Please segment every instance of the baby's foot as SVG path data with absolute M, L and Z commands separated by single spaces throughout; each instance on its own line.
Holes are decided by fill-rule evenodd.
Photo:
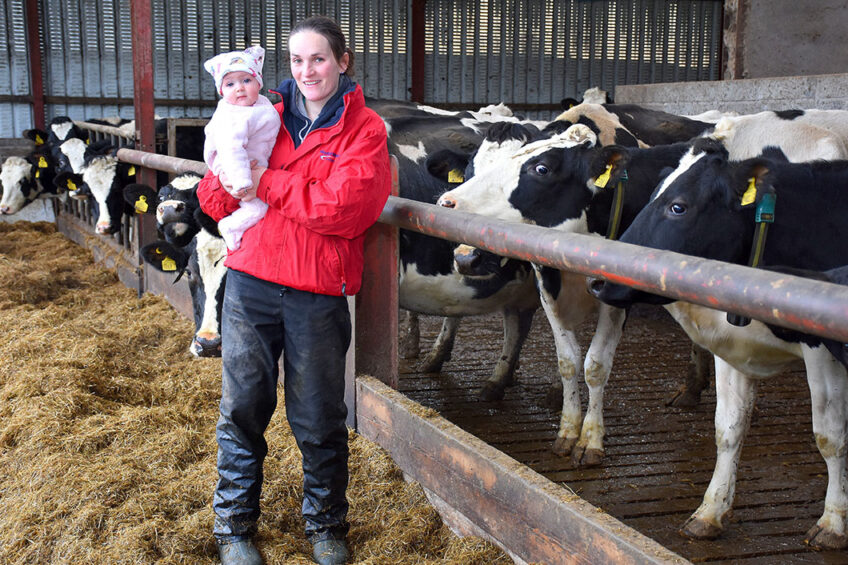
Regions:
M 241 233 L 229 225 L 228 218 L 223 218 L 218 224 L 218 230 L 224 240 L 227 247 L 230 251 L 235 251 L 240 248 L 241 238 Z

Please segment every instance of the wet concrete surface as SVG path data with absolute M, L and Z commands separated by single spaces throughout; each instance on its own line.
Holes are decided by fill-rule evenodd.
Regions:
M 602 466 L 585 469 L 575 467 L 569 458 L 556 456 L 551 450 L 558 424 L 559 410 L 549 407 L 548 394 L 552 382 L 558 379 L 553 338 L 542 310 L 536 312 L 531 335 L 521 354 L 516 385 L 507 389 L 504 400 L 484 402 L 476 397 L 482 383 L 490 375 L 501 348 L 502 328 L 499 316 L 466 318 L 460 327 L 452 357 L 439 373 L 419 373 L 416 359 L 400 359 L 400 390 L 416 401 L 440 412 L 444 417 L 689 560 L 700 563 L 767 564 L 848 564 L 848 551 L 815 551 L 804 544 L 804 535 L 822 513 L 827 479 L 826 468 L 813 439 L 809 396 L 803 366 L 760 384 L 756 407 L 740 461 L 733 514 L 721 536 L 715 541 L 691 541 L 678 534 L 678 530 L 699 504 L 712 474 L 715 458 L 714 427 L 715 392 L 713 380 L 695 408 L 668 407 L 665 402 L 681 387 L 689 365 L 690 341 L 662 308 L 639 307 L 630 314 L 605 394 L 605 458 Z M 433 342 L 442 322 L 439 318 L 421 317 L 421 352 Z M 595 327 L 591 320 L 581 327 L 579 338 L 585 354 Z M 581 381 L 581 396 L 585 412 L 587 392 Z

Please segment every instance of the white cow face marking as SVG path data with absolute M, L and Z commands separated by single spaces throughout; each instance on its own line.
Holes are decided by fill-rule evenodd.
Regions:
M 111 191 L 117 172 L 118 158 L 111 156 L 93 158 L 83 171 L 82 176 L 84 182 L 89 188 L 99 207 L 99 215 L 97 223 L 98 233 L 105 233 L 113 221 L 107 205 L 107 199 Z
M 686 154 L 684 154 L 677 168 L 663 180 L 653 196 L 652 201 L 657 198 L 682 175 L 687 171 L 706 154 L 702 152 L 697 154 L 693 153 L 693 149 L 689 149 Z
M 72 138 L 62 143 L 59 147 L 60 151 L 67 157 L 71 166 L 73 172 L 79 174 L 83 169 L 85 154 L 87 147 L 84 141 L 78 138 Z
M 56 124 L 51 124 L 51 129 L 58 140 L 65 140 L 74 125 L 72 121 L 67 121 Z
M 23 192 L 23 183 L 31 180 L 32 170 L 32 166 L 26 159 L 17 156 L 13 156 L 6 159 L 0 171 L 0 182 L 3 188 L 2 199 L 0 202 L 0 213 L 5 214 L 15 214 L 27 203 L 26 198 Z

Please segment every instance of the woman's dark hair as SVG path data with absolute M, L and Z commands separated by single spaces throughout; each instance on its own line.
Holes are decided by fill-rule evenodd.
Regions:
M 339 25 L 335 20 L 326 16 L 312 16 L 301 21 L 294 26 L 289 33 L 289 37 L 304 31 L 311 31 L 319 34 L 326 38 L 337 62 L 340 62 L 344 54 L 348 53 L 349 58 L 347 68 L 344 74 L 350 76 L 354 76 L 354 54 L 352 50 L 346 46 L 346 38 Z

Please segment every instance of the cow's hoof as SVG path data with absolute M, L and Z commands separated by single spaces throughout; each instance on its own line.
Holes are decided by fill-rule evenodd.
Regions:
M 714 524 L 691 516 L 684 524 L 680 531 L 680 534 L 691 539 L 716 539 L 722 532 L 722 528 Z
M 604 454 L 603 450 L 578 446 L 571 452 L 572 461 L 576 466 L 583 467 L 595 467 L 600 466 L 603 460 Z
M 553 452 L 557 455 L 562 456 L 566 456 L 571 454 L 578 440 L 576 437 L 572 438 L 567 438 L 557 437 L 553 445 Z
M 441 372 L 445 359 L 441 359 L 428 356 L 422 362 L 419 368 L 420 372 L 427 373 L 437 373 Z
M 688 408 L 697 406 L 700 402 L 701 398 L 701 391 L 695 391 L 683 385 L 666 403 L 667 406 L 680 407 L 686 407 Z
M 816 524 L 806 534 L 805 539 L 805 543 L 817 549 L 843 549 L 848 547 L 848 536 L 827 530 Z
M 481 389 L 478 396 L 481 401 L 494 401 L 503 400 L 505 393 L 504 386 L 498 383 L 487 381 Z
M 546 394 L 544 402 L 546 407 L 552 410 L 561 411 L 563 404 L 563 389 L 561 383 L 557 383 L 552 385 Z

